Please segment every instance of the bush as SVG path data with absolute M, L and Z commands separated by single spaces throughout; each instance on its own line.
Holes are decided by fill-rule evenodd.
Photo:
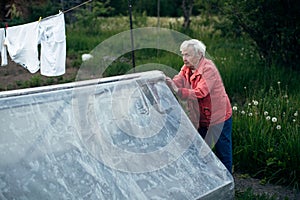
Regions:
M 252 0 L 248 1 L 230 0 L 223 8 L 226 18 L 230 19 L 233 22 L 231 24 L 227 23 L 232 30 L 242 30 L 245 32 L 254 40 L 262 58 L 266 61 L 269 67 L 273 63 L 284 67 L 300 70 L 299 60 L 300 44 L 299 36 L 300 21 L 296 19 L 299 15 L 300 2 L 296 0 L 286 1 L 279 1 L 281 0 L 272 1 L 264 0 L 260 1 Z

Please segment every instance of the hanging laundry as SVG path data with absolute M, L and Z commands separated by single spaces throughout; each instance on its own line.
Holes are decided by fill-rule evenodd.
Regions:
M 65 24 L 64 15 L 61 11 L 59 14 L 45 18 L 40 21 L 39 28 L 39 38 L 41 46 L 41 53 L 40 57 L 41 65 L 40 70 L 42 75 L 49 76 L 59 76 L 65 73 L 66 55 L 66 45 Z
M 39 23 L 37 22 L 33 22 L 27 24 L 10 27 L 9 26 L 6 30 L 6 39 L 5 44 L 6 42 L 8 52 L 12 60 L 27 69 L 29 72 L 34 73 L 38 71 L 40 67 L 39 68 L 40 64 L 38 57 L 38 47 L 37 49 L 38 41 L 38 29 Z
M 8 64 L 7 59 L 7 49 L 5 44 L 4 46 L 5 36 L 5 30 L 4 28 L 0 28 L 0 44 L 1 60 L 1 66 L 6 66 Z

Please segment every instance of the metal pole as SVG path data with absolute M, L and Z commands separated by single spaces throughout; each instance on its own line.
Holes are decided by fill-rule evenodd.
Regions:
M 160 0 L 158 0 L 157 3 L 157 26 L 159 29 L 160 25 Z
M 134 48 L 134 44 L 132 26 L 132 7 L 131 2 L 132 1 L 128 0 L 129 12 L 130 22 L 130 26 L 131 42 L 131 49 L 132 47 L 131 51 L 132 59 L 133 70 L 135 73 L 135 63 Z

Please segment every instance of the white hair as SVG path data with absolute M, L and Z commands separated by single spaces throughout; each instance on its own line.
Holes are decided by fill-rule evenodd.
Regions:
M 180 47 L 180 51 L 186 50 L 188 46 L 193 46 L 194 48 L 195 54 L 199 54 L 202 53 L 204 57 L 206 52 L 206 47 L 201 41 L 194 39 L 189 39 L 191 40 L 187 40 L 182 43 Z

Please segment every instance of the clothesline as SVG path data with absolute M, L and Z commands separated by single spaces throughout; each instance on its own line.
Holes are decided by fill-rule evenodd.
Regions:
M 66 43 L 65 26 L 64 13 L 60 12 L 60 13 L 46 18 L 42 20 L 6 28 L 0 28 L 0 41 L 1 63 L 1 67 L 7 65 L 7 52 L 12 60 L 13 61 L 29 71 L 31 73 L 35 73 L 40 70 L 42 76 L 59 76 L 64 74 L 66 66 Z M 40 52 L 38 49 L 40 44 Z
M 87 1 L 75 6 L 64 11 L 59 11 L 59 13 L 64 13 L 64 14 L 75 9 L 80 7 L 92 1 L 93 0 L 89 0 Z M 53 17 L 54 16 L 56 16 L 54 15 L 52 16 L 50 16 L 43 19 L 40 17 L 39 21 L 44 20 L 46 20 Z
M 92 1 L 93 0 L 88 0 L 88 1 L 73 7 L 65 11 L 59 11 L 59 13 L 55 15 L 49 16 L 43 19 L 40 17 L 38 21 L 33 22 L 16 26 L 8 27 L 8 23 L 4 28 L 0 28 L 0 40 L 1 66 L 5 66 L 8 64 L 7 59 L 7 52 L 11 58 L 11 60 L 25 68 L 31 73 L 35 73 L 40 69 L 41 74 L 47 76 L 59 76 L 65 74 L 66 54 L 65 23 L 64 14 Z M 39 53 L 37 44 L 41 44 Z
M 61 12 L 66 13 L 73 10 L 86 4 L 92 1 L 93 0 L 89 0 L 87 1 L 82 3 L 78 5 L 64 11 Z
M 67 10 L 59 11 L 60 14 L 61 12 L 65 14 L 66 13 L 71 11 L 84 5 L 93 1 L 94 0 L 89 0 L 87 1 L 75 6 L 68 9 Z M 40 17 L 38 21 L 44 20 L 44 19 L 48 19 L 54 16 L 50 16 L 48 17 L 47 17 L 43 19 L 41 18 L 43 17 Z M 9 27 L 8 26 L 8 24 L 6 21 L 5 23 L 5 28 Z

